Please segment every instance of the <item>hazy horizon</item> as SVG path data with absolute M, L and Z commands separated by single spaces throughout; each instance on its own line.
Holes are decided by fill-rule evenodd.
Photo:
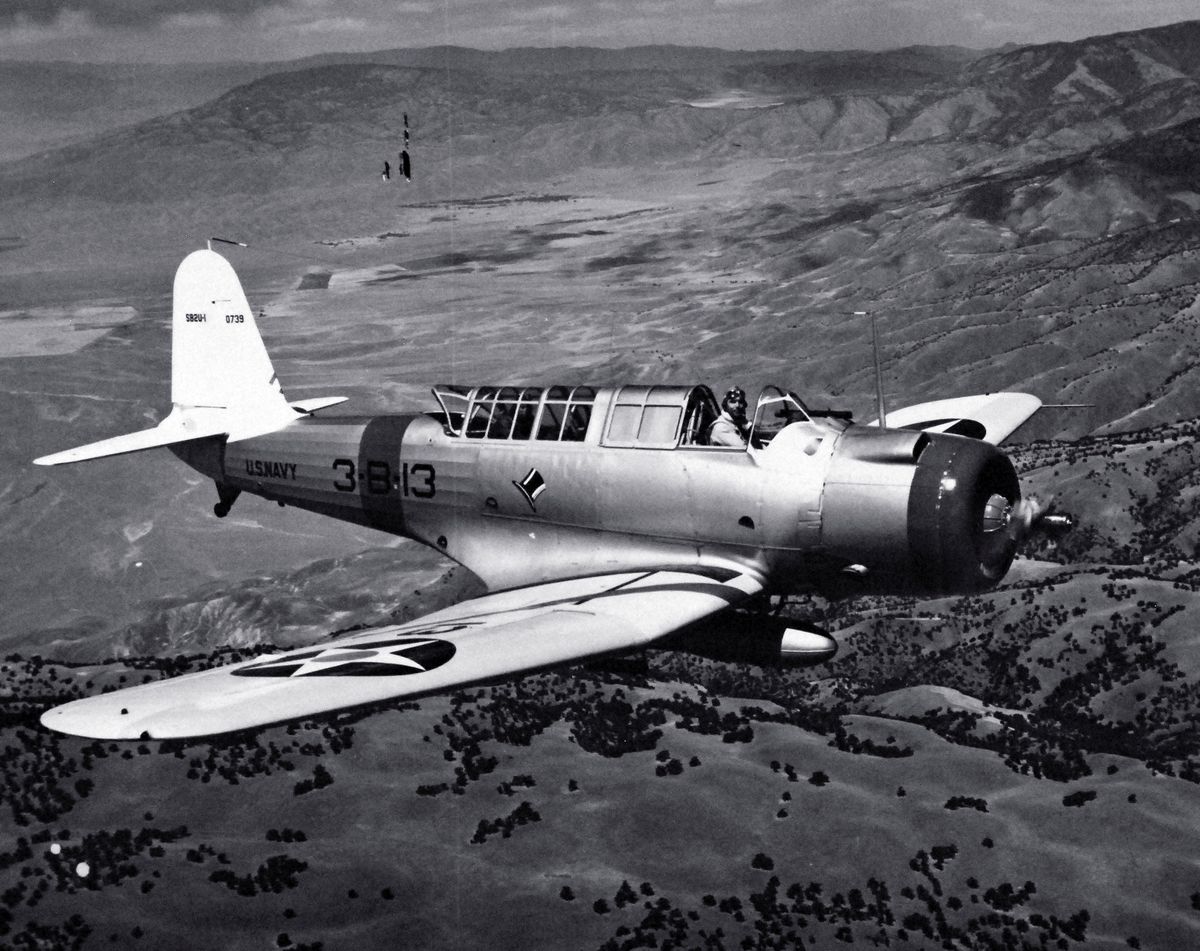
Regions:
M 521 48 L 595 47 L 612 49 L 664 45 L 744 50 L 882 50 L 924 45 L 990 49 L 1010 44 L 1041 44 L 1156 27 L 1196 18 L 1195 6 L 1182 0 L 1152 0 L 1135 8 L 1116 3 L 1075 0 L 1049 8 L 1023 0 L 953 2 L 949 0 L 886 0 L 848 15 L 845 6 L 824 0 L 796 4 L 781 0 L 643 0 L 634 3 L 510 0 L 502 4 L 416 0 L 397 4 L 374 0 L 246 0 L 156 0 L 132 5 L 115 0 L 11 0 L 0 13 L 0 60 L 148 63 L 280 62 L 325 53 L 368 53 L 383 50 L 454 46 L 493 51 Z

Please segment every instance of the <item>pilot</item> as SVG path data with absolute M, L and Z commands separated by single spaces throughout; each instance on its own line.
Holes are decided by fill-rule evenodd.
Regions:
M 722 401 L 722 412 L 709 428 L 708 435 L 708 445 L 741 448 L 746 446 L 750 425 L 746 417 L 747 402 L 743 389 L 735 386 L 727 391 Z

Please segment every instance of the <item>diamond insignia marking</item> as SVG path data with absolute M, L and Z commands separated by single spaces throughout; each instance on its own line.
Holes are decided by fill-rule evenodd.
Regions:
M 452 643 L 428 637 L 403 636 L 351 645 L 320 648 L 269 658 L 232 671 L 233 675 L 251 677 L 367 676 L 402 676 L 427 672 L 443 665 L 454 656 L 456 649 Z
M 520 481 L 513 481 L 513 485 L 519 490 L 526 499 L 532 509 L 536 512 L 536 500 L 547 488 L 545 481 L 536 468 L 530 469 L 526 476 Z

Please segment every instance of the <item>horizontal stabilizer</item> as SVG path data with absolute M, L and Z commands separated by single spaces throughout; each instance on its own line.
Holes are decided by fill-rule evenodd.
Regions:
M 184 418 L 174 413 L 158 425 L 151 429 L 114 437 L 38 458 L 33 460 L 36 465 L 52 466 L 126 454 L 159 447 L 164 447 L 196 439 L 227 434 L 227 423 L 219 420 L 197 420 L 193 418 Z
M 946 433 L 980 439 L 997 446 L 1032 416 L 1042 405 L 1041 400 L 1031 394 L 1003 392 L 953 398 L 918 404 L 886 413 L 886 424 L 889 429 L 904 429 Z M 868 425 L 879 425 L 877 419 Z
M 348 397 L 339 397 L 333 397 L 315 398 L 297 401 L 290 403 L 291 408 L 301 413 L 307 414 L 311 414 L 323 409 L 338 405 L 347 402 Z

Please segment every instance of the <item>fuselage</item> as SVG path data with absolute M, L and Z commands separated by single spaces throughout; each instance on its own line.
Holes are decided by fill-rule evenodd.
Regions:
M 929 553 L 914 549 L 914 533 L 940 531 L 937 512 L 946 493 L 943 470 L 956 451 L 1006 460 L 994 447 L 958 437 L 852 426 L 839 417 L 809 415 L 793 395 L 763 396 L 746 449 L 707 446 L 703 431 L 716 410 L 708 388 L 627 386 L 595 389 L 586 387 L 441 389 L 442 413 L 365 417 L 306 417 L 268 434 L 235 442 L 207 440 L 175 448 L 176 454 L 215 481 L 223 493 L 244 492 L 415 539 L 470 567 L 492 589 L 652 565 L 722 565 L 759 574 L 777 591 L 805 588 L 847 568 L 896 587 L 929 569 Z M 938 465 L 938 482 L 923 505 L 914 497 L 923 455 L 933 439 L 952 450 Z M 982 516 L 978 487 L 971 485 L 967 534 L 980 535 Z M 973 580 L 956 586 L 934 579 L 933 588 L 980 586 Z M 944 559 L 940 535 L 932 541 L 934 559 Z

